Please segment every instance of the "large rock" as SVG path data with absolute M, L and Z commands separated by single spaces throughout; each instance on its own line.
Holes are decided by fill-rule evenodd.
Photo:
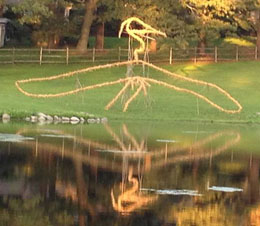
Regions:
M 40 117 L 46 119 L 47 117 L 47 115 L 41 112 L 40 112 L 36 114 L 38 115 L 39 119 Z
M 52 122 L 53 121 L 53 117 L 49 115 L 46 116 L 47 121 Z
M 68 117 L 61 117 L 62 122 L 69 122 L 70 120 L 70 118 Z
M 4 121 L 5 120 L 10 121 L 11 117 L 9 114 L 5 113 L 2 115 L 2 120 Z
M 37 116 L 32 115 L 31 118 L 31 122 L 37 122 L 38 118 Z
M 53 117 L 53 118 L 55 122 L 61 122 L 62 119 L 60 119 L 62 118 L 56 115 Z
M 42 116 L 39 116 L 38 119 L 39 122 L 45 122 L 46 121 L 46 117 Z
M 8 123 L 9 122 L 11 118 L 9 114 L 5 113 L 2 115 L 2 122 L 4 123 Z
M 25 121 L 30 122 L 31 120 L 31 118 L 30 117 L 26 117 L 25 120 Z
M 96 119 L 92 118 L 88 118 L 90 119 L 87 119 L 87 123 L 91 124 L 96 123 Z
M 79 122 L 81 120 L 77 117 L 74 116 L 69 119 L 73 122 Z

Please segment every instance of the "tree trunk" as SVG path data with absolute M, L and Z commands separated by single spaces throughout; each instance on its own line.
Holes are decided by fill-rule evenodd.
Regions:
M 60 41 L 60 37 L 58 35 L 54 34 L 50 34 L 48 38 L 48 48 L 50 49 L 59 47 L 58 46 Z
M 260 21 L 259 21 L 256 28 L 257 38 L 256 42 L 257 52 L 257 58 L 259 58 L 260 54 Z
M 50 154 L 49 157 L 49 167 L 48 171 L 49 177 L 49 187 L 48 185 L 49 192 L 49 196 L 50 200 L 54 200 L 55 198 L 56 191 L 57 169 L 57 165 L 54 157 L 53 154 Z
M 88 202 L 88 184 L 86 184 L 84 179 L 83 164 L 81 160 L 75 158 L 74 163 L 76 177 L 77 191 L 78 198 L 79 216 L 79 225 L 81 226 L 85 226 L 87 221 L 85 213 L 86 209 L 87 210 L 92 218 L 93 221 L 96 214 L 94 209 Z
M 206 54 L 206 36 L 205 31 L 201 30 L 199 33 L 199 37 L 198 48 L 198 53 L 199 57 L 204 57 Z
M 4 6 L 0 4 L 0 18 L 4 17 L 3 16 L 3 15 L 4 11 L 3 13 Z
M 248 202 L 253 205 L 254 204 L 258 202 L 259 198 L 259 169 L 260 163 L 258 159 L 254 159 L 253 157 L 251 168 L 249 170 L 249 176 L 248 181 L 249 183 L 248 188 L 249 186 L 248 193 Z
M 98 0 L 85 0 L 85 12 L 84 19 L 81 31 L 81 35 L 77 45 L 77 49 L 83 52 L 86 50 L 87 50 L 87 46 L 89 37 L 90 29 L 94 18 L 94 14 L 96 9 L 96 5 Z
M 104 47 L 104 23 L 100 23 L 97 25 L 96 34 L 96 39 L 95 48 L 98 49 L 103 49 Z

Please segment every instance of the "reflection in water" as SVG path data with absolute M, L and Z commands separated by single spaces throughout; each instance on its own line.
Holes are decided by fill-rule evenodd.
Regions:
M 38 216 L 49 220 L 45 225 L 146 225 L 258 225 L 259 213 L 259 160 L 251 156 L 236 154 L 236 160 L 234 154 L 241 139 L 240 133 L 232 130 L 226 130 L 206 133 L 178 133 L 167 131 L 172 136 L 162 137 L 152 134 L 143 136 L 132 132 L 125 123 L 119 128 L 106 124 L 100 125 L 95 137 L 88 127 L 88 135 L 83 133 L 40 128 L 35 130 L 25 128 L 18 130 L 15 136 L 21 136 L 26 138 L 18 143 L 6 142 L 0 144 L 0 162 L 2 166 L 0 173 L 0 196 L 9 198 L 0 198 L 0 217 L 4 210 L 8 216 L 5 221 L 10 225 L 11 219 L 15 219 L 13 212 L 19 217 L 18 209 L 24 210 L 23 204 L 37 196 L 39 201 L 35 202 L 34 208 L 40 211 L 40 207 L 52 210 L 45 212 Z M 12 204 L 14 196 L 22 201 L 14 211 Z M 22 215 L 30 214 L 25 211 L 19 211 Z M 231 149 L 232 158 L 228 157 Z M 26 137 L 34 137 L 28 141 Z
M 256 226 L 256 225 L 260 225 L 260 204 L 257 208 L 253 209 L 250 213 L 250 221 L 249 225 Z
M 114 209 L 122 214 L 126 214 L 131 213 L 148 204 L 154 202 L 157 198 L 157 196 L 146 195 L 142 194 L 143 193 L 139 191 L 139 183 L 137 179 L 133 177 L 133 170 L 132 166 L 129 170 L 128 180 L 132 185 L 133 186 L 126 189 L 126 184 L 121 184 L 120 189 L 121 187 L 121 193 L 118 197 L 117 203 L 114 196 L 114 191 L 112 188 L 111 193 L 112 205 Z
M 173 208 L 173 217 L 176 221 L 178 226 L 197 225 L 214 225 L 218 226 L 227 225 L 240 225 L 241 222 L 240 222 L 235 219 L 233 219 L 233 215 L 229 216 L 224 205 L 217 203 L 213 203 L 215 204 L 207 205 L 204 207 L 200 207 L 197 205 L 193 207 L 186 207 L 185 209 L 177 208 Z
M 61 197 L 64 197 L 66 199 L 71 200 L 76 203 L 78 202 L 77 188 L 71 183 L 67 183 L 60 181 L 62 180 L 57 180 L 55 185 L 56 189 L 56 193 Z
M 103 149 L 103 152 L 111 152 L 116 154 L 120 153 L 125 157 L 133 159 L 140 158 L 145 159 L 145 169 L 150 170 L 151 167 L 161 167 L 173 163 L 189 161 L 197 159 L 203 159 L 210 158 L 223 152 L 240 141 L 240 134 L 235 132 L 218 132 L 209 136 L 190 145 L 183 146 L 183 144 L 174 146 L 172 148 L 168 148 L 167 142 L 165 147 L 159 148 L 155 148 L 151 147 L 147 153 L 147 144 L 144 138 L 138 143 L 134 136 L 130 134 L 125 123 L 122 127 L 124 138 L 120 138 L 112 129 L 108 124 L 104 124 L 105 129 L 111 136 L 117 145 L 109 145 L 91 140 L 87 138 L 78 137 L 74 137 L 74 143 L 78 143 L 92 150 L 96 150 Z M 84 154 L 71 152 L 71 149 L 61 147 L 61 153 L 60 148 L 55 145 L 43 143 L 36 143 L 37 148 L 39 144 L 41 148 L 60 155 L 76 159 L 82 159 L 84 163 L 97 165 L 100 167 L 108 167 L 109 169 L 110 162 L 99 157 L 93 156 L 91 157 Z M 226 141 L 218 147 L 207 147 L 208 144 L 221 138 L 225 138 L 230 136 L 230 139 Z M 123 162 L 121 161 L 118 165 L 114 163 L 112 170 L 116 170 L 121 171 Z M 52 131 L 56 134 L 62 135 L 66 138 L 72 136 L 61 131 Z M 24 145 L 28 146 L 33 146 L 33 142 L 27 143 L 25 141 Z M 27 131 L 18 131 L 19 134 Z M 154 156 L 154 162 L 150 159 Z M 110 150 L 115 150 L 114 152 Z M 36 142 L 38 142 L 37 138 Z M 173 156 L 169 155 L 173 154 Z
M 85 210 L 87 210 L 93 218 L 95 215 L 95 211 L 93 207 L 89 204 L 87 196 L 87 185 L 84 180 L 83 166 L 83 165 L 82 161 L 78 160 L 74 160 L 74 164 L 76 176 L 77 195 L 78 197 L 79 216 L 79 224 L 80 226 L 84 226 L 86 223 L 86 217 L 84 213 Z

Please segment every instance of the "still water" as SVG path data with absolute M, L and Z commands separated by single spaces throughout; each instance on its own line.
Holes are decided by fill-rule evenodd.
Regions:
M 205 226 L 260 225 L 260 207 L 259 182 L 260 150 L 259 146 L 260 134 L 260 125 L 200 124 L 194 123 L 116 122 L 112 123 L 91 125 L 40 125 L 11 123 L 7 124 L 0 124 L 0 225 L 29 226 L 65 226 L 105 225 L 164 226 L 176 225 Z

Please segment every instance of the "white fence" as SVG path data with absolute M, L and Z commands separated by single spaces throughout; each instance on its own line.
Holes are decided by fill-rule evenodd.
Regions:
M 121 61 L 126 61 L 128 58 L 128 50 L 120 48 L 116 49 L 105 49 L 101 50 L 95 49 L 89 49 L 83 53 L 75 49 L 46 49 L 42 48 L 36 49 L 29 49 L 13 48 L 5 49 L 0 49 L 0 64 L 32 63 L 43 64 L 62 64 L 85 63 L 97 62 L 98 63 L 105 63 Z M 206 48 L 205 53 L 201 53 L 200 49 L 196 48 L 189 48 L 184 50 L 171 48 L 154 52 L 149 52 L 148 56 L 151 63 L 169 63 L 190 61 L 197 62 L 201 61 L 214 62 L 229 61 L 252 60 L 256 60 L 260 58 L 258 55 L 258 51 L 256 47 L 243 47 L 221 48 L 216 47 L 214 48 Z

